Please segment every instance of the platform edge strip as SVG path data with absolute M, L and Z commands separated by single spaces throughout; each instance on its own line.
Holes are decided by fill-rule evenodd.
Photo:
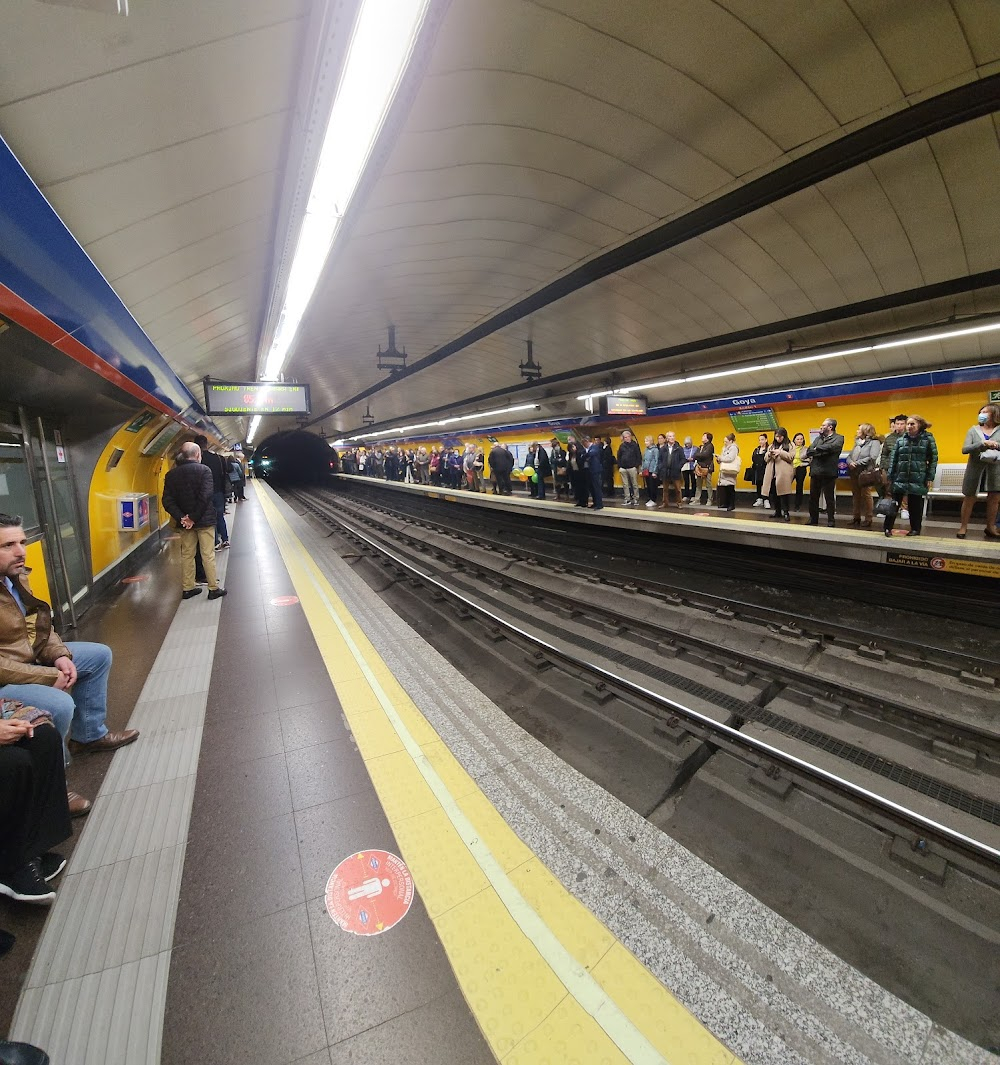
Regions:
M 340 637 L 412 762 L 514 922 L 579 1007 L 594 1020 L 630 1062 L 671 1062 L 617 1003 L 605 985 L 575 959 L 514 884 L 423 750 L 380 682 L 376 670 L 391 671 L 371 645 L 267 492 L 258 494 L 308 617 L 311 607 L 318 622 L 331 618 Z M 614 941 L 594 970 L 617 948 L 634 963 L 621 991 L 629 992 L 636 981 L 645 982 L 656 995 L 668 997 L 674 1022 L 682 1016 L 695 1039 L 709 1054 L 704 1060 L 716 1063 L 738 1063 L 736 1056 L 713 1036 L 620 942 L 589 910 L 582 910 Z M 649 1033 L 661 1043 L 680 1040 L 677 1033 L 661 1031 Z M 328 628 L 312 626 L 321 649 L 331 635 Z M 417 715 L 422 727 L 436 733 L 412 702 L 406 715 Z M 521 847 L 525 846 L 501 817 L 502 826 Z M 529 1033 L 503 1054 L 512 1056 L 520 1044 L 533 1033 Z M 644 1014 L 645 1027 L 652 1028 L 658 1019 Z M 473 794 L 489 802 L 476 785 Z M 533 852 L 529 860 L 544 865 Z M 624 1000 L 634 1000 L 638 995 L 621 995 Z M 336 688 L 338 679 L 328 664 Z M 367 655 L 358 642 L 368 645 Z M 550 1014 L 538 1028 L 549 1022 Z M 605 977 L 604 983 L 616 982 Z

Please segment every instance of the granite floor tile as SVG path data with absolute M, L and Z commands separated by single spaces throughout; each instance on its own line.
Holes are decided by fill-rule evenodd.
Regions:
M 280 726 L 284 749 L 288 751 L 321 743 L 346 739 L 349 734 L 343 718 L 343 711 L 335 697 L 331 700 L 281 711 L 277 716 Z
M 287 676 L 275 681 L 278 707 L 282 709 L 306 705 L 330 699 L 335 696 L 335 691 L 325 668 L 314 668 L 291 676 Z M 275 665 L 280 666 L 280 659 L 275 659 Z
M 341 798 L 371 788 L 370 778 L 360 756 L 349 738 L 345 738 L 292 751 L 286 755 L 293 808 L 299 810 Z
M 200 939 L 174 949 L 168 988 L 161 1065 L 191 1065 L 196 1062 L 214 1065 L 246 1065 L 250 1062 L 286 1065 L 320 1053 L 327 1043 L 306 908 L 301 905 L 231 927 L 212 939 Z
M 357 936 L 342 930 L 329 916 L 321 899 L 309 903 L 310 926 L 323 1011 L 331 1044 L 335 1044 L 435 1000 L 456 989 L 455 978 L 441 944 L 418 895 L 408 913 L 396 926 L 378 936 Z
M 312 638 L 311 628 L 307 619 L 299 607 L 286 608 L 265 606 L 264 615 L 268 636 L 284 633 L 300 635 L 303 639 Z
M 442 997 L 330 1047 L 331 1065 L 381 1065 L 398 1057 L 401 1048 L 405 1048 L 405 1065 L 441 1065 L 446 1062 L 458 1065 L 494 1065 L 496 1060 L 478 1027 L 460 991 L 456 988 Z
M 179 908 L 175 929 L 175 945 L 219 935 L 230 926 L 274 913 L 305 901 L 295 823 L 290 813 L 216 833 L 200 833 L 188 842 L 182 884 L 185 905 Z
M 301 1059 L 292 1065 L 330 1065 L 329 1049 L 325 1049 L 306 1058 Z
M 211 773 L 198 773 L 190 830 L 193 837 L 202 834 L 215 836 L 224 831 L 232 831 L 241 824 L 249 824 L 291 812 L 292 806 L 285 756 L 281 754 L 252 761 L 236 763 L 218 762 Z
M 203 729 L 201 752 L 199 764 L 202 768 L 224 761 L 232 763 L 252 760 L 278 754 L 284 750 L 278 714 L 274 711 L 244 716 L 237 725 L 228 717 L 207 719 Z
M 323 896 L 329 876 L 342 860 L 363 850 L 380 849 L 399 854 L 398 845 L 373 788 L 366 788 L 344 798 L 295 811 L 295 816 L 302 873 L 307 899 Z
M 253 715 L 278 710 L 278 701 L 273 677 L 269 674 L 254 675 L 246 673 L 231 678 L 231 682 L 227 683 L 219 679 L 214 681 L 209 691 L 206 723 L 210 723 L 214 717 Z

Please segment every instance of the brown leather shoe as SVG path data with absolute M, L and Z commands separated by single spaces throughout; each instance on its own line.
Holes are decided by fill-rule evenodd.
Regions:
M 86 743 L 79 742 L 71 739 L 69 743 L 69 750 L 74 753 L 98 753 L 116 750 L 135 741 L 139 735 L 138 730 L 130 729 L 119 732 L 109 732 L 99 740 Z
M 74 818 L 84 816 L 89 813 L 92 807 L 91 801 L 86 799 L 73 791 L 68 791 L 67 796 L 70 816 Z

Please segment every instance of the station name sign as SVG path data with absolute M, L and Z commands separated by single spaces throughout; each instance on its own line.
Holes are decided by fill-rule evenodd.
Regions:
M 238 415 L 242 414 L 261 415 L 307 415 L 311 413 L 309 386 L 305 384 L 290 384 L 275 382 L 230 382 L 206 380 L 204 384 L 206 401 L 206 412 L 210 415 Z
M 644 396 L 632 395 L 617 395 L 613 394 L 600 398 L 601 414 L 616 416 L 641 416 L 647 414 L 647 401 Z

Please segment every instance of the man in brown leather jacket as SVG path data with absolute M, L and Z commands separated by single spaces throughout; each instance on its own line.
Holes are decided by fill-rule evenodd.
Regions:
M 0 513 L 0 698 L 15 700 L 47 711 L 72 752 L 107 752 L 130 743 L 138 737 L 138 730 L 111 732 L 106 728 L 107 682 L 112 660 L 111 650 L 104 644 L 84 642 L 64 643 L 52 627 L 51 606 L 33 595 L 28 584 L 25 562 L 27 541 L 20 518 Z M 91 803 L 70 792 L 70 811 L 75 816 L 88 812 Z

